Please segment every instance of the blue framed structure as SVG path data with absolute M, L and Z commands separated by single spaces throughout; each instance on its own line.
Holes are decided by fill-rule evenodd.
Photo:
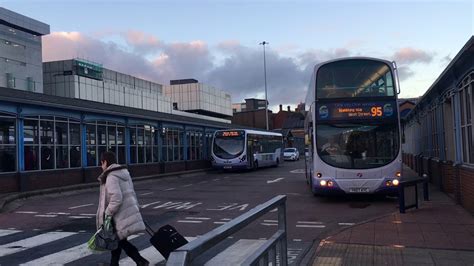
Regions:
M 124 158 L 123 163 L 127 165 L 133 176 L 141 176 L 211 167 L 207 155 L 212 134 L 216 129 L 230 128 L 230 124 L 169 114 L 75 99 L 66 98 L 4 88 L 0 88 L 0 192 L 14 192 L 76 184 L 86 182 L 95 182 L 100 170 L 97 161 L 101 152 L 111 149 L 116 152 L 119 159 Z M 167 151 L 173 151 L 172 156 L 164 156 L 165 146 Z M 177 134 L 166 135 L 167 129 Z M 6 166 L 11 164 L 14 159 L 14 169 Z M 167 139 L 170 135 L 175 139 Z

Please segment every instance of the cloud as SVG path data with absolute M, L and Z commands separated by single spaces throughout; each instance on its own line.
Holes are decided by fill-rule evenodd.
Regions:
M 399 66 L 398 69 L 399 79 L 402 81 L 409 79 L 410 77 L 414 76 L 415 73 L 414 72 L 410 67 L 406 66 Z
M 402 64 L 423 63 L 429 63 L 433 60 L 433 55 L 420 49 L 411 48 L 409 47 L 405 47 L 407 48 L 402 48 L 395 52 L 392 57 L 397 63 Z
M 124 32 L 103 32 L 99 35 L 87 35 L 76 32 L 55 32 L 43 37 L 43 55 L 44 61 L 62 60 L 80 57 L 102 64 L 107 68 L 163 84 L 168 84 L 170 79 L 194 78 L 204 83 L 224 90 L 232 94 L 232 102 L 239 102 L 247 98 L 264 97 L 265 85 L 264 78 L 263 55 L 261 47 L 246 47 L 236 40 L 226 40 L 212 47 L 202 40 L 195 40 L 187 42 L 166 42 L 155 36 L 138 31 L 131 30 Z M 268 98 L 271 106 L 285 105 L 294 105 L 304 100 L 312 69 L 318 63 L 336 58 L 352 56 L 356 53 L 350 47 L 344 46 L 331 49 L 314 49 L 288 55 L 279 49 L 266 48 L 266 66 Z M 402 48 L 391 56 L 399 62 L 399 73 L 401 81 L 412 78 L 415 74 L 411 67 L 416 63 L 428 63 L 434 58 L 431 54 L 418 49 L 410 48 Z M 122 39 L 117 42 L 107 41 L 111 39 L 115 41 L 117 36 Z
M 81 58 L 90 60 L 102 64 L 107 68 L 154 81 L 159 81 L 160 77 L 151 63 L 144 58 L 123 50 L 116 44 L 112 42 L 104 42 L 94 38 L 75 32 L 54 32 L 43 37 L 43 61 L 49 61 L 62 60 L 74 58 Z
M 157 51 L 161 48 L 162 44 L 160 40 L 154 36 L 144 33 L 140 31 L 132 30 L 127 31 L 121 34 L 124 38 L 127 43 L 134 48 L 137 53 L 143 54 L 152 53 Z

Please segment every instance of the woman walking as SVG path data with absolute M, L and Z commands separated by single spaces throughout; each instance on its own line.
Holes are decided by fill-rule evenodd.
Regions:
M 116 155 L 112 152 L 104 152 L 101 156 L 101 164 L 103 172 L 98 179 L 100 182 L 100 195 L 98 208 L 96 218 L 96 224 L 98 229 L 103 223 L 113 223 L 118 237 L 120 241 L 117 249 L 111 251 L 111 261 L 110 265 L 119 265 L 122 248 L 130 258 L 132 258 L 137 265 L 149 265 L 148 261 L 140 255 L 138 249 L 133 245 L 127 241 L 127 237 L 131 235 L 145 230 L 145 225 L 141 216 L 138 203 L 134 189 L 131 177 L 126 167 L 116 164 Z

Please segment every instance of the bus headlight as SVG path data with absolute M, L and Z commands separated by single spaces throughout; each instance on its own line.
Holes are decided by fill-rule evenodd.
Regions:
M 327 186 L 327 181 L 325 180 L 321 180 L 320 183 L 320 185 L 324 187 L 325 186 Z
M 396 175 L 396 177 L 400 178 L 401 176 L 401 172 L 397 172 Z
M 322 174 L 318 172 L 316 175 L 319 179 L 320 178 L 322 177 Z
M 395 179 L 391 180 L 387 180 L 386 182 L 386 186 L 397 186 L 399 185 L 399 181 L 398 179 Z
M 334 183 L 332 181 L 328 181 L 327 183 L 328 187 L 333 187 Z

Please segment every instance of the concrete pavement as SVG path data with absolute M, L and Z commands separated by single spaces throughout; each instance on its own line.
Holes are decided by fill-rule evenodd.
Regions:
M 423 202 L 420 209 L 412 209 L 403 214 L 398 212 L 360 224 L 356 225 L 324 239 L 317 248 L 312 265 L 429 265 L 474 265 L 474 217 L 445 194 L 431 187 L 431 201 Z M 408 174 L 412 174 L 408 168 Z

